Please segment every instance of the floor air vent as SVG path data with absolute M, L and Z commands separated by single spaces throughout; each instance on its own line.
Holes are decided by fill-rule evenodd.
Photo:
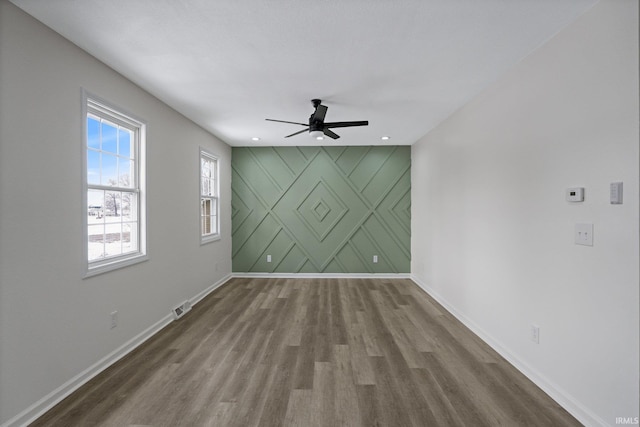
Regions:
M 192 307 L 190 301 L 186 301 L 181 304 L 173 309 L 172 311 L 175 319 L 178 319 L 183 316 L 186 312 L 190 311 Z

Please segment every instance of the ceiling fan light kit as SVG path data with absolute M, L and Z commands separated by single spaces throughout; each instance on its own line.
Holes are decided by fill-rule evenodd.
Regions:
M 311 137 L 317 140 L 323 140 L 324 138 L 324 133 L 320 130 L 310 130 L 309 133 Z
M 268 121 L 280 122 L 305 126 L 307 128 L 284 137 L 285 139 L 308 131 L 311 137 L 315 138 L 317 140 L 323 140 L 325 135 L 333 139 L 337 139 L 341 137 L 329 129 L 333 128 L 342 127 L 367 126 L 369 121 L 328 122 L 323 122 L 328 108 L 321 104 L 321 99 L 313 99 L 311 101 L 315 109 L 314 113 L 310 116 L 308 125 L 303 123 L 271 119 L 265 119 Z

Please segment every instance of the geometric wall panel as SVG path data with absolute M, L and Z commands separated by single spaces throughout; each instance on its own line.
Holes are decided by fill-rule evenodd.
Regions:
M 232 147 L 232 256 L 234 272 L 389 273 L 410 273 L 411 152 L 410 146 L 328 146 L 324 147 Z M 373 255 L 378 255 L 378 263 L 373 263 Z M 267 255 L 271 255 L 271 262 L 267 263 Z

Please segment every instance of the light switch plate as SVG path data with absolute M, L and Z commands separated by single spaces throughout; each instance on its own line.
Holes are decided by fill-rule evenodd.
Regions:
M 614 182 L 610 184 L 610 203 L 613 204 L 622 204 L 623 202 L 623 183 L 621 182 Z
M 575 231 L 574 240 L 576 245 L 593 246 L 593 223 L 575 223 Z

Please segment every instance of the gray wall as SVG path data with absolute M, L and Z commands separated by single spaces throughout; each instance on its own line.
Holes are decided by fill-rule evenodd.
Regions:
M 107 67 L 5 1 L 0 0 L 0 297 L 0 424 L 47 398 L 59 387 L 66 390 L 82 379 L 85 374 L 121 349 L 167 318 L 172 307 L 199 294 L 231 273 L 230 174 L 231 149 L 226 145 Z M 147 121 L 148 262 L 82 280 L 81 177 L 81 87 L 138 116 Z M 222 240 L 201 246 L 199 235 L 198 155 L 200 146 L 219 156 L 221 164 Z M 119 326 L 110 330 L 110 312 L 119 311 Z
M 638 1 L 603 1 L 516 66 L 513 70 L 412 147 L 412 275 L 469 325 L 588 425 L 616 425 L 615 417 L 638 417 L 639 356 L 638 197 L 639 170 L 638 99 Z M 573 242 L 574 224 L 582 222 L 594 223 L 594 247 L 576 246 Z M 609 183 L 624 181 L 624 205 L 609 204 Z M 586 187 L 585 202 L 572 204 L 565 201 L 565 189 L 578 186 Z M 540 344 L 530 341 L 530 324 L 540 326 Z

